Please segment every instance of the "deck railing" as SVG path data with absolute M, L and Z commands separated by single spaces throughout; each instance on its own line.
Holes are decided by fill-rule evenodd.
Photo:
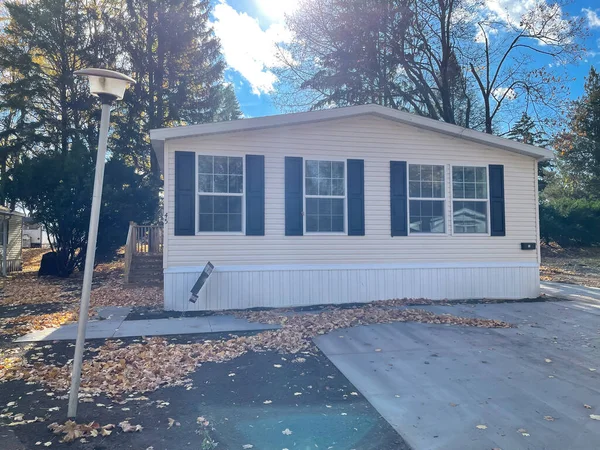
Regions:
M 131 221 L 129 227 L 125 249 L 125 283 L 129 282 L 129 277 L 133 255 L 140 254 L 149 254 L 160 255 L 163 251 L 163 230 L 162 226 L 156 225 L 138 225 Z

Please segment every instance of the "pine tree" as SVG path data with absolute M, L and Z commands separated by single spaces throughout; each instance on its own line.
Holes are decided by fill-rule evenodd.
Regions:
M 569 130 L 559 135 L 554 144 L 558 151 L 557 163 L 560 175 L 568 194 L 575 197 L 594 199 L 600 199 L 600 74 L 592 67 L 585 83 L 583 96 L 575 102 L 569 125 Z
M 539 130 L 532 117 L 527 114 L 527 112 L 523 112 L 521 118 L 513 126 L 507 134 L 507 137 L 513 140 L 526 144 L 544 147 L 549 144 L 544 132 Z M 540 192 L 544 190 L 548 183 L 547 179 L 551 164 L 549 161 L 538 162 L 538 188 Z
M 221 85 L 225 66 L 220 50 L 220 45 L 209 25 L 210 0 L 121 0 L 122 15 L 111 22 L 122 51 L 121 65 L 129 69 L 129 73 L 137 82 L 120 107 L 116 122 L 117 136 L 115 144 L 116 151 L 127 158 L 131 158 L 138 167 L 143 168 L 150 162 L 150 169 L 156 177 L 160 168 L 148 140 L 149 130 L 164 127 L 211 122 L 215 120 L 223 98 Z

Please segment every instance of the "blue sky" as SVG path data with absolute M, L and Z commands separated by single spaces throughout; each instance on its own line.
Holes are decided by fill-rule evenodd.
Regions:
M 243 113 L 248 117 L 256 117 L 280 113 L 279 109 L 272 101 L 272 94 L 278 81 L 272 70 L 278 63 L 275 54 L 275 43 L 287 42 L 292 37 L 285 27 L 284 14 L 293 11 L 296 0 L 213 0 L 215 5 L 212 19 L 216 34 L 221 40 L 223 52 L 227 63 L 226 79 L 234 85 Z M 571 85 L 571 96 L 575 98 L 581 95 L 584 77 L 588 74 L 591 64 L 600 67 L 600 4 L 595 0 L 575 0 L 562 10 L 570 15 L 584 18 L 590 34 L 585 44 L 587 52 L 583 60 L 578 65 L 569 67 L 569 75 L 576 80 Z M 549 0 L 485 0 L 491 10 L 518 11 L 525 4 L 537 1 L 551 1 Z

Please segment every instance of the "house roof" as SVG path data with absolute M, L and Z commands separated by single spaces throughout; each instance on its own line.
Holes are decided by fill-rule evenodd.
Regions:
M 365 105 L 280 115 L 204 124 L 150 130 L 152 145 L 161 165 L 163 164 L 164 144 L 165 140 L 171 139 L 246 131 L 293 125 L 297 125 L 367 115 L 377 116 L 382 118 L 478 143 L 511 152 L 529 156 L 538 160 L 553 159 L 553 151 L 546 149 L 526 144 L 424 117 L 378 105 Z
M 18 216 L 23 217 L 26 215 L 24 214 L 16 211 L 12 211 L 8 208 L 3 206 L 0 206 L 0 216 Z

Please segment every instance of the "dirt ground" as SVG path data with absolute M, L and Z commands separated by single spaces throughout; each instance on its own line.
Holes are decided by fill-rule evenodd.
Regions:
M 542 264 L 540 274 L 542 281 L 550 281 L 573 284 L 578 284 L 593 287 L 600 287 L 600 248 L 563 248 L 551 245 L 549 246 L 542 246 Z

